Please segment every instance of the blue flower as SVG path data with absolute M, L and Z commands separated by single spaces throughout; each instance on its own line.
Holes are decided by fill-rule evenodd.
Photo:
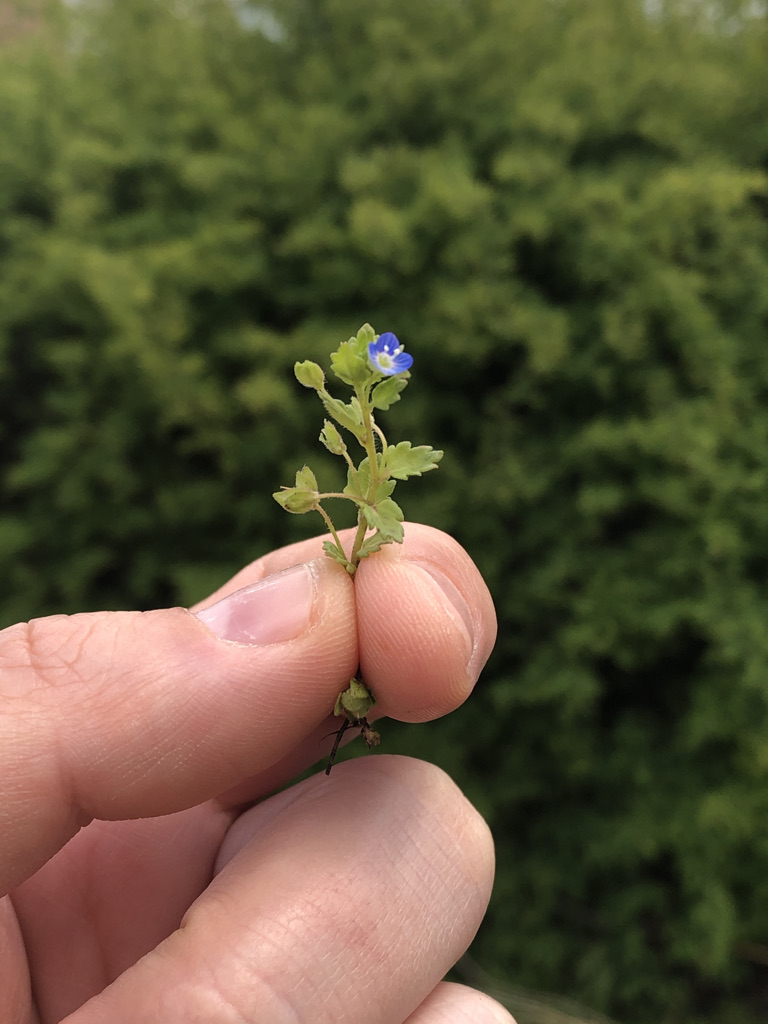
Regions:
M 390 332 L 385 332 L 368 345 L 368 352 L 369 360 L 374 369 L 386 376 L 392 376 L 409 370 L 413 363 L 413 358 L 405 352 L 403 347 L 394 333 Z

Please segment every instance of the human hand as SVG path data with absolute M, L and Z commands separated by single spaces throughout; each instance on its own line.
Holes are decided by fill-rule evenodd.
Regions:
M 49 617 L 0 631 L 0 875 L 0 987 L 0 1020 L 5 1024 L 244 1024 L 509 1024 L 508 1013 L 485 995 L 439 981 L 471 941 L 487 905 L 494 855 L 487 827 L 446 776 L 433 766 L 411 759 L 378 755 L 342 765 L 261 800 L 326 751 L 335 722 L 326 712 L 358 664 L 378 698 L 377 713 L 419 722 L 448 713 L 466 698 L 493 645 L 496 623 L 489 594 L 467 555 L 445 534 L 410 523 L 402 546 L 391 547 L 362 562 L 354 583 L 341 566 L 320 555 L 322 538 L 278 550 L 244 569 L 194 615 L 184 609 Z

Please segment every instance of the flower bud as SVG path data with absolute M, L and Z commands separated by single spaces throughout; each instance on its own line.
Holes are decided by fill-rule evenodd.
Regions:
M 306 387 L 318 391 L 323 389 L 325 381 L 324 374 L 321 367 L 316 363 L 310 360 L 300 362 L 296 362 L 294 366 L 294 372 L 299 383 Z

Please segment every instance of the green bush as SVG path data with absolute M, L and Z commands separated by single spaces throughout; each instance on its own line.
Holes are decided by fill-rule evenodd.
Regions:
M 316 411 L 291 378 L 294 359 L 320 358 L 364 321 L 399 334 L 417 359 L 407 401 L 396 412 L 394 432 L 447 450 L 441 469 L 406 497 L 406 514 L 452 532 L 475 557 L 495 594 L 501 629 L 496 653 L 473 700 L 457 714 L 425 728 L 387 726 L 384 743 L 443 763 L 485 812 L 498 839 L 498 885 L 474 953 L 487 968 L 515 983 L 565 993 L 627 1021 L 755 1020 L 765 1013 L 768 933 L 768 228 L 768 78 L 768 24 L 755 5 L 640 4 L 627 0 L 433 0 L 280 0 L 272 9 L 214 0 L 94 0 L 66 13 L 53 4 L 33 33 L 6 44 L 0 56 L 0 556 L 5 569 L 0 611 L 3 623 L 52 611 L 191 602 L 262 551 L 321 527 L 282 514 L 269 496 L 305 456 L 331 476 L 316 440 Z

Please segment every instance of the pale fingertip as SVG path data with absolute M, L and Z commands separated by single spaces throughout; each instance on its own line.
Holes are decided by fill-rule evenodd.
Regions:
M 515 1020 L 506 1008 L 488 994 L 461 984 L 450 982 L 441 982 L 412 1015 L 403 1024 L 464 1024 L 516 1024 Z
M 452 711 L 468 697 L 491 651 L 496 634 L 496 619 L 491 596 L 474 563 L 456 541 L 442 532 L 416 524 L 407 524 L 403 545 L 389 545 L 360 564 L 355 582 L 362 669 L 365 679 L 377 695 L 380 713 L 406 721 L 425 721 Z
M 402 550 L 403 560 L 416 565 L 430 573 L 456 607 L 464 620 L 468 623 L 473 642 L 472 653 L 466 669 L 473 686 L 494 647 L 497 631 L 497 621 L 492 596 L 476 565 L 462 546 L 450 535 L 428 526 L 408 523 Z

